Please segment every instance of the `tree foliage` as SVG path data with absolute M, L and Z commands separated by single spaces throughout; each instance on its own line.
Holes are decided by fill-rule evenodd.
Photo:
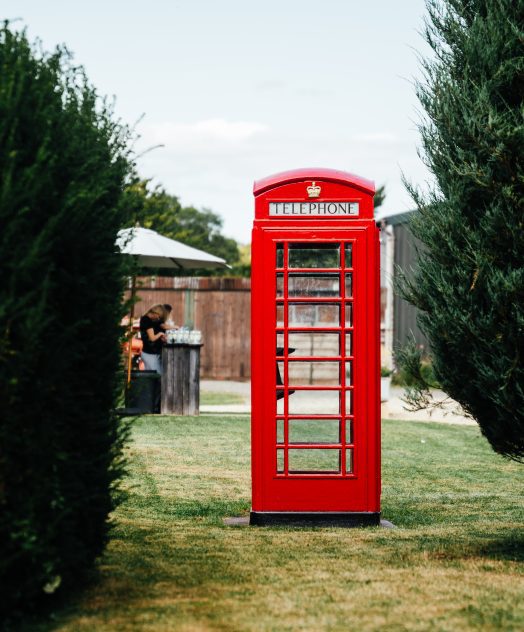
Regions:
M 167 237 L 178 240 L 187 245 L 197 248 L 224 259 L 231 265 L 239 263 L 240 257 L 238 245 L 234 239 L 226 237 L 221 233 L 223 222 L 221 217 L 208 209 L 199 210 L 193 207 L 185 207 L 181 205 L 177 197 L 169 194 L 161 187 L 151 187 L 149 181 L 136 179 L 126 190 L 126 201 L 134 217 L 134 221 L 146 228 L 150 228 Z M 178 274 L 188 275 L 231 274 L 220 270 L 195 270 L 191 271 L 182 271 Z M 166 270 L 161 272 L 166 275 Z
M 430 343 L 434 372 L 443 389 L 477 420 L 483 433 L 496 452 L 517 460 L 524 460 L 524 374 L 522 361 L 524 322 L 524 108 L 524 0 L 429 0 L 425 36 L 434 54 L 424 61 L 425 79 L 418 87 L 418 97 L 427 115 L 420 127 L 424 159 L 436 181 L 435 187 L 424 195 L 410 186 L 418 211 L 411 230 L 421 243 L 418 266 L 411 281 L 404 280 L 403 295 L 421 311 L 420 324 Z
M 374 208 L 375 210 L 381 206 L 384 203 L 386 195 L 385 186 L 386 185 L 382 185 L 376 189 L 374 197 Z
M 121 451 L 125 430 L 112 412 L 118 381 L 124 271 L 124 258 L 115 251 L 116 231 L 129 221 L 125 205 L 121 205 L 123 187 L 131 171 L 127 130 L 115 121 L 110 107 L 99 99 L 81 69 L 72 67 L 70 55 L 62 48 L 51 54 L 42 53 L 25 38 L 5 24 L 0 30 L 0 311 L 0 557 L 1 611 L 28 609 L 79 582 L 101 552 L 108 537 L 108 516 L 117 501 L 116 488 L 123 467 Z

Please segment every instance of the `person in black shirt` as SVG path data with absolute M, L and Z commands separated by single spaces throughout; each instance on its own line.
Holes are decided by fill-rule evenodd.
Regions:
M 162 373 L 161 358 L 162 345 L 165 340 L 165 334 L 162 325 L 166 317 L 164 306 L 159 304 L 151 307 L 140 319 L 140 331 L 143 347 L 141 355 L 145 370 L 153 370 L 160 374 Z

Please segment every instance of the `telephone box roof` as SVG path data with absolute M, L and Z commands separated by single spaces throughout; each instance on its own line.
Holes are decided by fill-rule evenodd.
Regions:
M 329 181 L 352 186 L 358 188 L 371 195 L 375 194 L 375 186 L 373 182 L 356 175 L 346 172 L 338 170 L 325 168 L 304 168 L 281 172 L 268 176 L 259 180 L 255 181 L 253 191 L 255 196 L 278 186 L 306 180 L 316 180 Z

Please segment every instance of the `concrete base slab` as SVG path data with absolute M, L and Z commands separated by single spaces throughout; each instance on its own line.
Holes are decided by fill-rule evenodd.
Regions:
M 249 526 L 250 522 L 249 516 L 242 516 L 240 517 L 234 517 L 224 518 L 223 521 L 225 525 L 230 526 Z

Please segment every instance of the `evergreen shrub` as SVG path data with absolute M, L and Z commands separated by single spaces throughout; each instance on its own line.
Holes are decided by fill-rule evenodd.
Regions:
M 421 126 L 424 159 L 435 178 L 435 187 L 424 195 L 410 187 L 419 211 L 412 225 L 413 234 L 421 241 L 418 266 L 411 281 L 405 280 L 404 296 L 421 310 L 420 324 L 430 343 L 433 369 L 441 387 L 477 420 L 483 433 L 495 451 L 516 460 L 524 459 L 524 127 L 524 49 L 523 44 L 524 0 L 429 0 L 426 39 L 434 53 L 424 61 L 425 79 L 418 87 L 418 95 L 427 116 Z
M 0 30 L 0 297 L 0 560 L 1 610 L 19 611 L 31 608 L 83 580 L 108 539 L 108 516 L 117 501 L 117 482 L 123 470 L 122 449 L 125 431 L 113 412 L 119 378 L 121 321 L 125 263 L 114 247 L 117 231 L 128 222 L 127 212 L 121 204 L 122 191 L 132 169 L 128 151 L 129 132 L 114 119 L 111 107 L 99 99 L 81 69 L 73 67 L 70 55 L 62 48 L 48 55 L 6 24 Z

